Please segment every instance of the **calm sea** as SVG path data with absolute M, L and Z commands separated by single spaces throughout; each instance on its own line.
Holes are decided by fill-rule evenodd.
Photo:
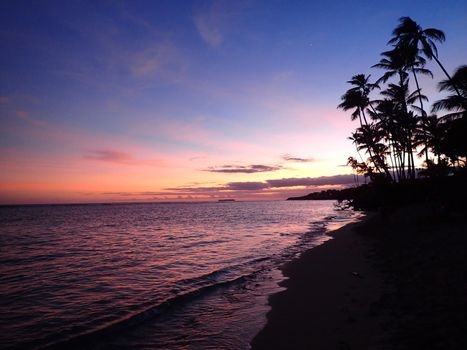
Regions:
M 243 202 L 177 203 L 0 207 L 0 340 L 0 348 L 155 349 L 248 349 L 249 342 L 265 323 L 268 295 L 279 290 L 277 283 L 282 278 L 278 267 L 304 250 L 320 244 L 329 237 L 325 235 L 327 228 L 349 222 L 355 217 L 354 211 L 337 211 L 332 201 L 282 201 L 278 202 Z

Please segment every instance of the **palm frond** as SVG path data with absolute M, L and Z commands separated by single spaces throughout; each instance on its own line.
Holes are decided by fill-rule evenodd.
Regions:
M 445 36 L 444 32 L 438 29 L 434 28 L 428 28 L 424 30 L 423 31 L 423 32 L 426 36 L 435 40 L 441 43 L 445 41 Z
M 421 68 L 414 68 L 415 73 L 425 75 L 431 76 L 429 77 L 433 78 L 433 74 L 429 69 Z
M 432 109 L 433 112 L 436 112 L 442 110 L 454 111 L 458 112 L 464 109 L 467 102 L 466 99 L 460 96 L 456 95 L 450 95 L 445 98 L 437 101 L 433 104 Z

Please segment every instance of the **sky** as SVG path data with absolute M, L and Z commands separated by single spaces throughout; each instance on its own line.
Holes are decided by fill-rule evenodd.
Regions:
M 440 59 L 450 72 L 467 60 L 467 1 L 278 1 L 201 1 L 3 1 L 0 6 L 0 204 L 105 202 L 239 199 L 244 200 L 281 199 L 318 190 L 353 185 L 354 177 L 345 165 L 347 157 L 356 153 L 348 137 L 357 126 L 346 113 L 336 108 L 351 76 L 358 73 L 370 74 L 376 78 L 382 72 L 368 68 L 377 62 L 400 16 L 410 16 L 423 27 L 434 27 L 445 31 L 447 41 L 438 46 Z M 436 81 L 444 78 L 436 64 L 428 62 L 436 78 L 421 80 L 426 95 L 436 94 Z

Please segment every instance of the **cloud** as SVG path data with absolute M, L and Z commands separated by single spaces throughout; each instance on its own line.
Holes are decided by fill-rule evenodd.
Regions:
M 332 186 L 349 185 L 354 184 L 354 175 L 350 174 L 343 175 L 326 176 L 311 178 L 312 177 L 298 178 L 292 178 L 272 179 L 261 182 L 230 182 L 222 186 L 200 187 L 185 187 L 167 188 L 164 190 L 173 191 L 189 192 L 193 193 L 200 192 L 223 191 L 254 191 L 266 189 L 273 189 L 289 187 L 305 187 L 314 186 L 318 187 L 323 186 Z
M 218 21 L 216 16 L 214 16 L 212 12 L 207 14 L 199 14 L 194 17 L 195 26 L 202 39 L 212 47 L 217 47 L 222 44 L 224 38 L 220 30 Z
M 278 165 L 269 166 L 269 165 L 254 164 L 252 165 L 243 166 L 241 165 L 225 165 L 217 167 L 209 167 L 203 171 L 219 173 L 249 173 L 268 172 L 277 171 L 282 169 L 282 166 Z
M 46 123 L 38 119 L 32 118 L 27 111 L 21 110 L 17 110 L 16 112 L 16 116 L 20 119 L 35 126 L 42 126 Z
M 4 105 L 10 103 L 12 101 L 12 97 L 3 95 L 0 95 L 0 105 Z
M 209 192 L 222 191 L 228 189 L 227 187 L 223 186 L 212 186 L 208 187 L 185 187 L 165 188 L 164 190 L 168 191 L 181 192 L 196 193 L 203 192 L 201 193 Z M 164 194 L 168 194 L 166 193 L 164 192 Z
M 312 162 L 316 160 L 313 158 L 302 158 L 290 155 L 291 154 L 284 154 L 283 156 L 282 154 L 282 159 L 286 160 L 284 161 L 297 162 Z
M 239 200 L 283 199 L 294 196 L 304 195 L 312 191 L 333 188 L 341 188 L 353 184 L 353 175 L 337 175 L 312 178 L 299 178 L 277 179 L 255 182 L 231 182 L 214 186 L 190 186 L 169 188 L 165 188 L 159 191 L 131 192 L 105 192 L 100 195 L 111 196 L 115 201 L 120 199 L 125 201 L 134 200 L 144 200 L 142 201 L 155 200 L 174 201 L 181 200 L 210 200 L 224 198 L 235 198 Z
M 205 159 L 208 157 L 204 155 L 200 156 L 194 156 L 189 158 L 189 161 L 196 161 L 200 160 Z
M 247 190 L 249 191 L 254 190 L 261 190 L 269 187 L 267 183 L 261 182 L 231 182 L 227 184 L 227 188 L 231 190 L 238 190 L 242 191 Z
M 164 190 L 178 193 L 183 192 L 184 194 L 189 193 L 214 193 L 228 191 L 254 191 L 271 190 L 294 187 L 308 187 L 313 186 L 317 187 L 330 186 L 345 186 L 354 184 L 354 175 L 350 174 L 346 174 L 344 175 L 325 176 L 312 178 L 308 177 L 302 178 L 294 178 L 272 179 L 261 182 L 230 182 L 220 186 L 200 187 L 185 187 L 165 188 Z M 156 193 L 160 195 L 162 193 Z
M 168 72 L 174 72 L 181 68 L 183 65 L 176 48 L 173 44 L 167 41 L 162 41 L 148 48 L 130 53 L 122 63 L 128 65 L 131 73 L 135 78 L 149 77 L 153 77 L 155 73 L 164 74 Z
M 127 153 L 122 152 L 113 150 L 93 150 L 95 151 L 90 151 L 88 154 L 84 155 L 84 158 L 87 159 L 99 161 L 108 162 L 125 163 L 133 161 L 134 159 L 132 156 Z
M 185 187 L 165 188 L 164 190 L 173 192 L 194 193 L 210 193 L 230 191 L 248 191 L 261 190 L 269 187 L 268 183 L 262 182 L 230 182 L 223 186 L 214 186 L 192 187 Z
M 266 180 L 266 181 L 270 187 L 275 188 L 285 187 L 306 186 L 318 186 L 341 185 L 349 185 L 354 183 L 354 175 L 349 174 L 347 175 L 343 175 L 325 176 L 313 178 L 308 177 L 304 178 L 289 178 Z
M 161 65 L 161 60 L 157 53 L 152 52 L 152 53 L 136 55 L 134 59 L 134 64 L 130 65 L 130 70 L 133 75 L 137 77 L 142 77 L 147 76 L 153 73 L 159 69 Z
M 224 0 L 216 0 L 198 10 L 193 17 L 194 24 L 200 36 L 206 43 L 212 47 L 218 47 L 225 41 L 225 37 L 229 35 L 233 31 L 237 32 L 242 29 L 241 21 L 242 15 L 251 4 L 249 0 L 238 0 L 234 1 Z
M 128 153 L 115 150 L 104 149 L 102 150 L 96 150 L 88 151 L 83 157 L 84 159 L 102 162 L 109 163 L 114 163 L 122 165 L 137 166 L 160 166 L 166 162 L 162 159 L 156 158 L 142 159 L 138 159 Z

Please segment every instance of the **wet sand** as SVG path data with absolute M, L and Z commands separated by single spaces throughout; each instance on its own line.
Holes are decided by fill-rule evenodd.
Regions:
M 362 225 L 365 220 L 361 223 L 349 224 L 331 234 L 336 238 L 320 246 L 306 252 L 298 259 L 287 264 L 282 270 L 287 279 L 282 283 L 287 289 L 272 296 L 269 301 L 272 309 L 269 313 L 267 326 L 252 341 L 253 349 L 367 349 L 373 341 L 372 336 L 378 326 L 369 316 L 371 303 L 376 301 L 382 285 L 382 275 L 367 261 L 370 257 L 372 248 L 365 238 L 355 233 L 355 228 Z
M 452 349 L 467 348 L 467 233 L 461 216 L 454 217 L 427 212 L 426 208 L 411 208 L 383 214 L 372 214 L 359 223 L 350 224 L 332 233 L 334 239 L 305 253 L 299 258 L 283 266 L 283 272 L 287 279 L 282 283 L 287 289 L 270 297 L 269 301 L 271 308 L 266 326 L 252 341 L 252 350 L 265 349 L 442 349 Z

